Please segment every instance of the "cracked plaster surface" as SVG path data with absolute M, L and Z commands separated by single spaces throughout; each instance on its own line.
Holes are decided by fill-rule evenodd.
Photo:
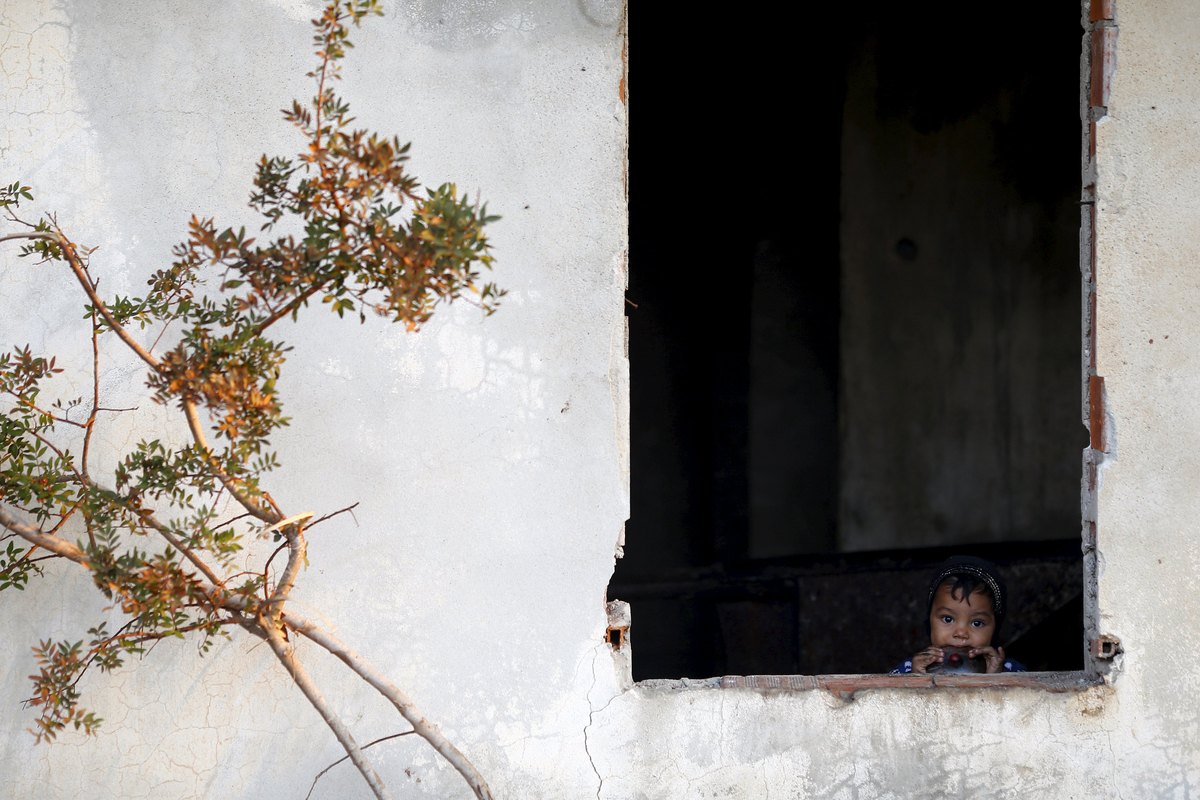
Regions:
M 366 497 L 359 527 L 344 519 L 313 547 L 318 583 L 298 596 L 320 609 L 332 598 L 342 632 L 377 658 L 463 742 L 502 796 L 619 800 L 914 797 L 1185 797 L 1200 788 L 1200 711 L 1185 699 L 1200 691 L 1200 632 L 1160 616 L 1159 605 L 1196 620 L 1200 553 L 1193 537 L 1200 361 L 1193 310 L 1199 303 L 1194 165 L 1180 139 L 1200 109 L 1196 18 L 1180 0 L 1154 7 L 1122 4 L 1121 65 L 1100 144 L 1101 361 L 1122 450 L 1106 462 L 1096 510 L 1102 551 L 1101 622 L 1127 646 L 1111 685 L 1073 694 L 1015 691 L 862 692 L 849 703 L 821 692 L 623 688 L 603 644 L 602 590 L 611 572 L 614 532 L 627 510 L 620 380 L 624 236 L 607 230 L 622 218 L 623 109 L 616 97 L 617 59 L 610 4 L 585 2 L 576 36 L 570 5 L 515 2 L 476 5 L 446 2 L 416 4 L 400 26 L 367 34 L 358 51 L 383 50 L 385 75 L 429 74 L 429 93 L 414 92 L 401 79 L 371 81 L 356 94 L 374 127 L 403 130 L 416 141 L 423 173 L 464 175 L 464 185 L 495 188 L 513 313 L 483 328 L 459 314 L 415 340 L 367 330 L 367 360 L 347 359 L 328 336 L 302 343 L 294 355 L 308 384 L 336 371 L 337 401 L 295 398 L 300 420 L 329 419 L 350 443 L 334 471 L 317 466 L 291 473 L 288 491 L 305 500 L 326 490 L 352 502 L 366 485 L 398 488 Z M 19 177 L 57 191 L 51 204 L 103 249 L 106 287 L 125 290 L 158 263 L 192 210 L 240 213 L 249 163 L 261 152 L 291 151 L 271 116 L 285 99 L 306 91 L 283 76 L 304 71 L 268 54 L 280 41 L 307 40 L 302 3 L 280 0 L 256 52 L 237 52 L 238 36 L 214 41 L 210 21 L 193 11 L 160 20 L 163 29 L 124 28 L 95 4 L 29 1 L 0 7 L 0 65 L 7 124 L 0 134 L 0 163 L 30 168 Z M 338 756 L 315 714 L 299 703 L 264 651 L 236 638 L 199 663 L 188 649 L 161 649 L 134 672 L 91 679 L 112 729 L 91 741 L 69 736 L 51 749 L 34 749 L 18 714 L 1 714 L 0 763 L 16 796 L 241 797 L 302 796 L 311 780 L 294 763 L 326 765 Z M 376 749 L 380 763 L 406 797 L 453 797 L 462 787 L 430 754 L 406 741 Z M 69 315 L 9 270 L 5 291 L 35 298 L 21 324 L 52 344 Z M 20 601 L 50 606 L 58 635 L 77 631 L 90 586 L 70 586 L 56 595 L 33 587 Z M 395 720 L 349 689 L 331 698 L 367 739 L 396 731 Z M 15 652 L 0 663 L 0 700 L 17 709 L 29 658 Z M 322 780 L 319 797 L 354 797 L 362 787 L 341 770 Z M 4 617 L 5 641 L 32 642 L 48 632 Z M 203 76 L 182 57 L 195 46 L 212 56 Z M 256 20 L 254 4 L 238 4 L 233 23 Z M 337 547 L 346 540 L 390 543 L 386 549 Z M 190 74 L 174 97 L 163 75 Z M 433 418 L 441 427 L 434 436 L 409 421 Z M 366 421 L 337 417 L 347 408 L 367 409 Z M 1175 121 L 1165 126 L 1149 109 L 1158 103 Z M 439 19 L 471 22 L 441 33 Z M 114 449 L 131 434 L 117 430 L 108 439 Z M 106 61 L 106 48 L 123 48 L 122 60 Z M 336 669 L 317 663 L 315 673 L 327 680 Z M 114 387 L 141 380 L 121 371 Z
M 603 588 L 613 567 L 613 533 L 627 514 L 628 494 L 620 465 L 622 396 L 609 385 L 622 328 L 624 110 L 617 91 L 621 70 L 616 4 L 440 4 L 453 31 L 420 31 L 415 18 L 399 11 L 362 28 L 343 86 L 363 125 L 413 140 L 416 173 L 433 184 L 451 178 L 504 216 L 494 232 L 511 312 L 483 321 L 469 309 L 454 309 L 417 337 L 371 325 L 334 327 L 322 318 L 289 356 L 294 438 L 281 437 L 283 502 L 337 508 L 361 499 L 355 518 L 333 520 L 310 548 L 313 565 L 294 601 L 374 657 L 478 762 L 502 795 L 533 796 L 550 786 L 596 791 L 583 731 L 608 686 L 597 645 L 604 632 Z M 99 246 L 92 262 L 103 292 L 133 292 L 163 262 L 191 212 L 239 225 L 258 154 L 295 152 L 298 140 L 276 111 L 292 97 L 308 95 L 309 2 L 238 3 L 215 16 L 202 6 L 119 0 L 112 4 L 23 0 L 0 8 L 0 75 L 9 123 L 0 134 L 0 160 L 34 188 L 38 209 L 52 210 L 80 242 Z M 109 724 L 94 741 L 66 735 L 54 748 L 35 748 L 20 731 L 29 720 L 21 714 L 1 714 L 0 770 L 16 777 L 17 796 L 240 797 L 304 796 L 312 776 L 303 770 L 335 761 L 338 747 L 265 651 L 237 634 L 202 660 L 190 648 L 161 646 L 134 669 L 87 677 L 90 703 Z M 93 590 L 81 580 L 56 591 L 36 586 L 16 599 L 4 598 L 3 637 L 18 644 L 0 660 L 0 699 L 15 709 L 32 665 L 23 645 L 46 635 L 75 636 L 92 624 Z M 46 292 L 49 277 L 0 260 L 7 305 L 0 320 L 2 338 L 30 335 L 36 348 L 71 353 L 78 303 L 65 292 Z M 437 759 L 405 738 L 371 751 L 402 797 L 455 797 L 462 783 Z M 310 667 L 363 741 L 397 731 L 397 721 L 370 696 L 337 680 L 339 666 L 314 659 Z M 105 390 L 136 397 L 143 373 L 105 355 Z M 354 797 L 363 789 L 352 771 L 337 770 L 323 778 L 314 796 Z M 97 433 L 101 460 L 129 445 L 138 432 L 122 421 Z M 27 625 L 15 611 L 24 602 L 52 609 L 53 630 Z M 150 409 L 150 427 L 167 427 Z M 313 457 L 316 439 L 330 443 Z

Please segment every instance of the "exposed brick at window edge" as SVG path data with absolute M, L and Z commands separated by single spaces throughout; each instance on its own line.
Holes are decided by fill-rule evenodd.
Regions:
M 1089 12 L 1089 20 L 1093 23 L 1104 21 L 1111 21 L 1115 20 L 1115 4 L 1114 0 L 1091 0 Z

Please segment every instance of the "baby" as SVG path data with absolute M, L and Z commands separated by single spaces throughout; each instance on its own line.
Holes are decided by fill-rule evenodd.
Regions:
M 949 657 L 953 661 L 959 653 L 964 653 L 969 662 L 985 665 L 987 673 L 1014 672 L 1026 671 L 1016 660 L 1006 658 L 1003 647 L 999 647 L 999 632 L 1007 610 L 1007 598 L 1004 584 L 995 566 L 985 560 L 969 556 L 953 556 L 941 565 L 930 582 L 928 591 L 927 626 L 931 644 L 894 669 L 891 674 L 922 673 L 939 670 Z M 947 648 L 964 648 L 964 650 L 947 652 Z

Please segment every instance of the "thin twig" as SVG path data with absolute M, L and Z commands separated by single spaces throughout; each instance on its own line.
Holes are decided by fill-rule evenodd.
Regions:
M 215 531 L 228 526 L 235 522 L 248 516 L 251 516 L 249 512 L 244 512 L 216 525 L 213 529 Z M 214 506 L 216 498 L 219 498 L 219 493 L 215 499 L 214 497 Z
M 91 410 L 85 424 L 86 428 L 82 449 L 81 462 L 81 472 L 86 480 L 89 473 L 88 463 L 90 447 L 95 423 L 99 409 L 99 352 L 98 345 L 99 327 L 98 320 L 93 316 L 91 321 L 92 369 L 92 378 L 93 400 Z
M 349 758 L 348 754 L 339 759 L 320 771 L 314 779 L 309 791 L 306 795 L 305 800 L 309 800 L 313 792 L 318 781 L 329 771 Z M 416 730 L 411 730 L 378 738 L 366 744 L 361 746 L 360 750 L 365 750 L 377 744 L 393 739 L 415 734 Z
M 54 554 L 32 558 L 31 555 L 40 548 L 36 545 L 31 545 L 27 551 L 18 559 L 9 564 L 2 570 L 0 570 L 0 577 L 4 576 L 13 570 L 24 565 L 37 563 L 43 561 L 62 557 Z
M 319 282 L 312 285 L 282 307 L 273 313 L 253 328 L 254 335 L 260 335 L 267 328 L 298 309 L 314 294 L 325 286 L 327 282 Z
M 86 422 L 81 457 L 81 471 L 84 481 L 88 480 L 88 465 L 90 448 L 99 406 L 99 351 L 98 346 L 99 326 L 98 319 L 93 315 L 91 321 L 92 369 L 93 397 L 92 407 Z M 95 546 L 96 542 L 90 519 L 85 526 L 90 545 Z M 85 512 L 84 517 L 89 517 Z
M 102 648 L 95 647 L 90 649 L 86 660 L 69 685 L 70 688 L 74 688 L 99 653 Z M 113 636 L 118 637 L 136 622 L 136 617 L 129 620 L 117 630 Z M 22 701 L 23 705 L 28 706 L 35 698 L 31 697 Z
M 217 588 L 224 588 L 224 583 L 206 563 L 189 547 L 181 540 L 164 524 L 159 521 L 152 514 L 138 517 L 152 528 L 187 559 Z
M 57 455 L 62 461 L 70 465 L 71 472 L 75 474 L 75 480 L 82 486 L 89 482 L 75 467 L 73 459 L 68 459 L 64 453 L 55 445 L 36 431 L 30 430 L 27 432 Z M 59 522 L 55 524 L 49 532 L 49 535 L 56 535 L 69 519 L 79 508 L 79 504 L 75 504 L 64 514 L 60 515 Z M 90 544 L 94 545 L 95 541 L 91 526 L 91 520 L 85 512 L 85 528 Z
M 26 433 L 31 436 L 50 450 L 63 461 L 71 465 L 69 470 L 75 475 L 75 482 L 83 482 L 83 477 L 75 467 L 73 460 L 68 458 L 65 452 L 45 436 L 34 430 L 30 429 L 26 429 Z M 66 483 L 68 479 L 62 478 L 54 478 L 53 483 Z
M 261 573 L 263 594 L 264 602 L 270 602 L 270 593 L 268 589 L 269 577 L 268 573 L 271 563 L 278 554 L 291 545 L 286 541 L 279 545 L 267 560 Z
M 4 392 L 14 398 L 18 401 L 17 406 L 23 406 L 51 419 L 55 421 L 81 428 L 85 427 L 85 423 L 76 422 L 64 416 L 60 416 L 53 413 L 32 402 L 18 392 L 13 390 Z
M 325 515 L 306 525 L 306 529 L 310 529 L 318 524 L 341 514 L 349 512 L 357 525 L 357 520 L 353 513 L 353 509 L 358 506 L 361 502 L 356 502 L 351 505 Z
M 23 564 L 31 564 L 62 557 L 56 554 L 51 554 L 30 559 L 29 554 L 39 548 L 35 546 L 31 545 L 29 551 L 19 560 L 11 563 L 2 571 L 0 571 L 0 575 L 4 574 L 14 567 Z
M 75 505 L 68 510 L 65 514 L 59 515 L 59 521 L 46 532 L 50 535 L 57 535 L 62 528 L 74 515 L 78 510 L 79 512 L 80 505 Z M 89 529 L 89 536 L 90 534 L 90 527 Z
M 163 326 L 159 333 L 148 349 L 152 352 L 155 349 L 173 321 L 173 319 L 169 319 Z
M 75 676 L 70 685 L 73 688 L 79 681 L 103 648 L 102 646 L 92 647 L 89 653 L 88 658 Z M 123 636 L 124 632 L 129 628 L 137 621 L 136 617 L 129 620 L 118 629 L 107 641 L 111 641 L 115 638 Z
M 108 637 L 99 645 L 90 649 L 87 659 L 69 686 L 73 688 L 83 676 L 94 660 L 105 647 L 117 640 L 131 640 L 135 643 L 154 640 L 153 649 L 162 639 L 172 637 L 179 633 L 183 633 L 213 625 L 226 626 L 242 623 L 237 619 L 209 620 L 154 634 L 139 632 L 130 634 L 125 632 L 137 621 L 136 617 L 123 624 L 115 633 Z M 29 699 L 23 702 L 29 703 Z

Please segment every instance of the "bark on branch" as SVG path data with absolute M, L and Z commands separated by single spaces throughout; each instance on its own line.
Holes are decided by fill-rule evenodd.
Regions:
M 19 521 L 5 510 L 0 507 L 0 526 L 8 530 L 27 541 L 51 552 L 87 567 L 89 563 L 84 551 L 74 544 L 58 537 L 42 533 L 38 528 Z
M 390 795 L 381 778 L 367 760 L 347 727 L 333 711 L 303 666 L 295 656 L 294 645 L 284 641 L 272 620 L 260 616 L 257 626 L 249 626 L 252 632 L 264 637 L 291 677 L 333 732 L 339 742 L 370 787 L 377 800 L 390 800 Z
M 463 776 L 479 800 L 494 800 L 492 793 L 483 777 L 467 757 L 450 742 L 432 722 L 428 720 L 407 695 L 389 680 L 362 656 L 351 649 L 330 632 L 297 614 L 287 610 L 283 616 L 284 624 L 325 649 L 340 660 L 393 704 L 399 712 L 427 742 Z
M 282 610 L 281 605 L 272 603 L 273 611 L 269 616 L 260 615 L 257 624 L 246 622 L 242 625 L 256 635 L 266 639 L 280 661 L 306 697 L 330 727 L 379 800 L 388 797 L 387 790 L 340 719 L 334 714 L 307 672 L 295 657 L 294 646 L 284 641 L 271 617 L 280 618 L 285 626 L 301 634 L 339 659 L 390 702 L 422 738 L 463 776 L 478 800 L 495 800 L 484 778 L 466 756 L 420 711 L 409 697 L 363 657 L 322 627 L 294 612 Z M 21 522 L 0 507 L 0 525 L 29 542 L 88 567 L 87 555 L 77 546 L 58 537 L 44 534 L 34 527 Z M 253 610 L 247 600 L 239 596 L 226 594 L 216 586 L 206 586 L 201 582 L 202 589 L 213 598 L 215 605 L 229 612 L 240 613 Z
M 0 242 L 19 239 L 51 241 L 59 247 L 68 265 L 96 312 L 102 316 L 109 327 L 127 347 L 152 369 L 157 371 L 160 366 L 159 360 L 136 340 L 133 336 L 115 317 L 100 297 L 83 261 L 78 254 L 76 245 L 57 228 L 53 231 L 34 231 L 11 234 L 0 237 Z M 193 439 L 205 456 L 221 483 L 240 505 L 257 518 L 270 524 L 278 521 L 283 517 L 277 511 L 256 501 L 241 490 L 237 483 L 220 468 L 208 442 L 195 402 L 183 396 L 181 403 Z

